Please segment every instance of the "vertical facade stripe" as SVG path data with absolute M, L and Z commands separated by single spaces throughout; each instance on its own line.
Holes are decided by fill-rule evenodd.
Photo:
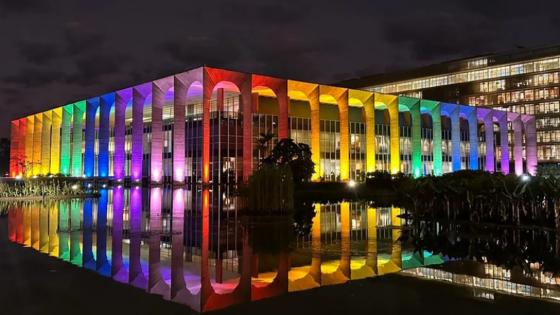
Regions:
M 84 163 L 84 175 L 87 177 L 94 177 L 95 161 L 95 135 L 96 115 L 99 104 L 99 100 L 96 98 L 92 99 L 89 99 L 86 104 L 85 138 Z
M 536 131 L 536 120 L 534 116 L 526 116 L 527 118 L 525 122 L 526 147 L 526 163 L 527 163 L 526 167 L 527 173 L 532 175 L 536 175 L 537 169 L 537 149 L 536 145 L 537 141 L 536 136 L 537 138 Z
M 125 176 L 125 121 L 126 109 L 128 101 L 127 97 L 123 91 L 117 92 L 115 102 L 115 109 L 114 132 L 114 143 L 115 147 L 114 155 L 113 168 L 114 178 L 117 180 L 123 180 Z
M 27 125 L 25 143 L 25 160 L 24 164 L 26 177 L 29 177 L 33 175 L 33 154 L 34 134 L 35 130 L 34 125 L 35 121 L 34 116 L 28 116 L 26 119 Z
M 460 127 L 460 109 L 458 105 L 450 112 L 451 128 L 451 146 L 452 158 L 452 171 L 457 171 L 461 170 L 461 150 Z
M 523 123 L 520 115 L 513 120 L 514 144 L 513 155 L 515 166 L 515 174 L 519 176 L 523 174 L 523 154 L 522 141 Z
M 412 169 L 412 175 L 415 177 L 419 177 L 423 174 L 422 167 L 422 156 L 421 133 L 421 120 L 420 105 L 419 100 L 409 108 L 412 120 Z
M 396 96 L 393 101 L 386 105 L 388 109 L 389 113 L 389 119 L 390 127 L 389 125 L 390 139 L 390 174 L 398 174 L 401 170 L 400 143 L 399 102 Z
M 132 144 L 131 151 L 131 161 L 130 176 L 133 181 L 140 181 L 142 178 L 143 142 L 143 112 L 145 97 L 135 88 L 133 89 L 132 110 L 132 135 L 131 139 Z
M 317 85 L 307 96 L 309 101 L 310 107 L 311 131 L 311 142 L 312 160 L 315 164 L 315 172 L 312 178 L 315 180 L 317 180 L 324 175 L 321 168 L 321 153 L 320 130 L 320 110 L 319 93 L 319 89 Z
M 11 122 L 11 136 L 10 151 L 9 174 L 12 178 L 18 175 L 17 162 L 18 164 L 18 149 L 20 141 L 20 124 L 19 120 L 15 120 Z
M 184 183 L 185 177 L 185 113 L 187 88 L 176 76 L 174 79 L 174 103 L 173 107 L 174 113 L 173 122 L 174 120 L 173 129 L 173 181 L 177 183 Z M 209 117 L 209 112 L 211 92 L 209 96 L 205 84 L 204 89 L 203 102 L 203 129 L 205 125 L 205 112 L 208 111 L 206 118 Z M 203 150 L 203 168 L 205 167 L 204 164 L 208 161 L 209 157 L 204 158 L 204 148 Z M 206 84 L 206 73 L 205 75 L 205 82 Z M 208 140 L 209 138 L 209 130 L 208 132 Z M 209 129 L 209 122 L 208 124 L 208 131 Z M 203 131 L 203 138 L 205 134 Z
M 71 175 L 75 177 L 80 177 L 83 175 L 82 166 L 83 134 L 83 117 L 86 105 L 86 101 L 81 101 L 74 104 L 73 115 L 72 145 L 71 171 Z
M 33 171 L 32 175 L 36 176 L 41 174 L 41 160 L 42 154 L 41 156 L 42 144 L 42 114 L 36 114 L 34 120 L 33 153 Z
M 376 153 L 375 146 L 376 148 L 375 131 L 375 120 L 374 97 L 372 93 L 363 103 L 363 113 L 365 122 L 366 142 L 366 172 L 370 173 L 375 172 L 376 168 Z
M 337 99 L 339 113 L 340 131 L 340 176 L 341 180 L 346 181 L 350 179 L 350 138 L 348 105 L 348 91 L 345 89 L 341 96 Z
M 485 170 L 489 172 L 494 172 L 495 170 L 494 160 L 495 160 L 494 136 L 493 116 L 491 111 L 487 111 L 489 112 L 483 118 L 485 129 L 485 143 L 486 147 L 485 160 L 486 165 Z
M 498 117 L 499 128 L 500 132 L 500 144 L 501 160 L 500 158 L 501 164 L 501 172 L 506 175 L 510 173 L 509 166 L 509 152 L 508 133 L 507 112 L 502 112 L 500 117 Z M 499 112 L 494 112 L 497 113 Z
M 52 124 L 51 135 L 50 170 L 50 174 L 57 174 L 61 173 L 60 168 L 60 163 L 61 149 L 60 151 L 61 143 L 61 128 L 62 116 L 63 108 L 59 107 L 52 111 Z
M 153 183 L 161 183 L 163 178 L 163 145 L 164 141 L 163 134 L 163 108 L 165 100 L 165 93 L 156 83 L 152 83 L 152 131 L 151 154 L 150 176 Z
M 51 141 L 52 112 L 50 111 L 43 113 L 43 122 L 42 135 L 41 146 L 42 144 L 41 153 L 41 175 L 47 175 L 50 171 Z
M 441 117 L 441 104 L 437 103 L 433 108 L 431 112 L 432 120 L 432 125 L 433 141 L 432 145 L 433 153 L 433 175 L 438 176 L 443 175 L 442 158 L 442 140 Z
M 469 134 L 469 148 L 470 146 L 469 155 L 469 170 L 479 170 L 478 155 L 478 122 L 476 110 L 472 109 L 468 116 Z
M 60 167 L 62 175 L 70 175 L 71 157 L 71 128 L 73 113 L 74 111 L 73 104 L 63 106 L 61 129 Z
M 109 148 L 110 126 L 110 118 L 111 108 L 113 105 L 115 98 L 114 93 L 110 93 L 100 97 L 99 122 L 99 145 L 98 168 L 98 176 L 103 177 L 109 177 Z

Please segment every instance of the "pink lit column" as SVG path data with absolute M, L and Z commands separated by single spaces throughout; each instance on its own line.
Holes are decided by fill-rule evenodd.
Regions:
M 246 183 L 248 181 L 249 177 L 252 173 L 253 153 L 252 126 L 253 116 L 252 101 L 251 84 L 251 80 L 244 80 L 240 88 L 241 92 L 241 104 L 243 116 L 243 179 Z
M 509 166 L 509 152 L 508 133 L 507 112 L 499 112 L 495 111 L 494 113 L 497 114 L 498 123 L 499 125 L 500 139 L 501 161 L 501 170 L 502 174 L 506 175 L 510 173 Z
M 174 120 L 173 129 L 173 182 L 179 184 L 183 184 L 185 179 L 185 110 L 187 98 L 187 86 L 181 82 L 178 78 L 174 77 L 174 112 L 173 122 Z
M 151 183 L 161 183 L 163 176 L 163 145 L 164 141 L 163 136 L 163 109 L 165 98 L 165 93 L 156 82 L 152 82 L 152 132 L 150 168 Z
M 148 291 L 151 293 L 155 293 L 162 296 L 167 299 L 169 299 L 170 292 L 169 287 L 164 280 L 161 273 L 161 256 L 160 243 L 163 230 L 162 219 L 162 198 L 163 192 L 161 187 L 151 188 L 150 195 L 150 215 L 149 222 L 150 226 L 149 247 Z
M 486 149 L 485 160 L 486 158 L 485 164 L 486 162 L 485 170 L 489 172 L 495 172 L 494 158 L 495 160 L 494 147 L 494 140 L 493 119 L 492 110 L 478 109 L 479 116 L 483 121 L 485 128 L 485 139 Z
M 534 116 L 526 116 L 525 124 L 526 146 L 526 165 L 527 173 L 532 175 L 536 175 L 537 167 L 537 163 L 536 130 L 536 120 Z
M 515 166 L 515 174 L 519 176 L 523 174 L 523 150 L 522 146 L 523 146 L 522 142 L 523 122 L 520 115 L 513 120 L 514 144 L 513 155 Z
M 121 90 L 116 93 L 115 104 L 114 134 L 114 150 L 113 171 L 115 180 L 123 180 L 125 176 L 125 117 L 127 104 L 130 98 L 130 90 Z
M 143 176 L 142 172 L 143 156 L 143 131 L 144 127 L 143 118 L 143 110 L 147 95 L 151 89 L 151 85 L 150 83 L 133 88 L 132 107 L 132 115 L 131 160 L 130 176 L 132 181 L 137 182 L 141 181 Z

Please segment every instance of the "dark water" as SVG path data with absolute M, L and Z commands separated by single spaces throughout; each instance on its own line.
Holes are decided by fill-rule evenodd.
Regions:
M 295 216 L 246 217 L 237 212 L 237 199 L 220 190 L 116 188 L 102 191 L 99 199 L 79 199 L 29 203 L 8 204 L 9 237 L 12 241 L 114 279 L 201 311 L 223 308 L 235 304 L 307 289 L 393 273 L 451 283 L 472 288 L 474 298 L 493 299 L 495 294 L 530 296 L 551 301 L 560 300 L 560 279 L 557 275 L 557 245 L 553 232 L 473 227 L 437 223 L 407 222 L 399 216 L 402 211 L 397 208 L 373 208 L 364 203 L 317 204 L 299 207 Z

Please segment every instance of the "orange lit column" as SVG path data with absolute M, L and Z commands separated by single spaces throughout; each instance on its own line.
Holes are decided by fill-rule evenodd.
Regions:
M 321 157 L 320 134 L 320 110 L 319 91 L 318 86 L 307 95 L 310 105 L 311 131 L 311 142 L 312 160 L 315 164 L 315 172 L 312 177 L 313 180 L 316 181 L 323 176 L 321 165 Z
M 33 175 L 33 155 L 34 133 L 35 130 L 34 125 L 34 116 L 28 116 L 26 119 L 26 130 L 25 145 L 24 172 L 27 178 Z
M 42 114 L 36 114 L 34 122 L 33 145 L 33 175 L 41 175 L 41 159 L 42 155 L 41 154 L 42 146 L 41 141 L 42 143 Z
M 395 97 L 390 103 L 386 104 L 388 108 L 390 119 L 390 173 L 393 174 L 399 173 L 401 171 L 400 144 L 400 134 L 399 113 L 399 109 L 398 98 Z
M 349 127 L 348 104 L 348 92 L 346 89 L 342 94 L 337 100 L 339 110 L 340 132 L 340 176 L 342 181 L 346 181 L 350 179 L 350 152 L 349 148 L 350 134 Z
M 18 165 L 19 161 L 18 150 L 20 141 L 20 120 L 13 120 L 11 123 L 11 133 L 10 154 L 9 175 L 12 177 L 19 175 Z
M 50 172 L 50 167 L 51 143 L 51 133 L 52 119 L 52 115 L 51 111 L 43 112 L 43 117 L 42 138 L 41 143 L 42 147 L 41 152 L 41 172 L 44 176 Z
M 341 226 L 341 257 L 339 267 L 339 269 L 348 280 L 351 276 L 350 243 L 351 221 L 350 206 L 350 202 L 342 202 L 340 206 Z
M 52 110 L 52 120 L 51 141 L 50 164 L 50 174 L 57 174 L 61 173 L 60 170 L 60 153 L 61 141 L 60 143 L 61 134 L 62 112 L 63 108 L 61 107 Z
M 26 143 L 25 145 L 27 134 L 27 118 L 20 118 L 19 121 L 19 143 L 17 149 L 17 165 L 16 167 L 17 171 L 17 175 L 24 176 L 25 166 L 25 157 Z
M 321 256 L 321 208 L 320 204 L 315 204 L 314 207 L 315 215 L 312 221 L 312 225 L 311 229 L 312 237 L 311 243 L 312 259 L 310 268 L 309 273 L 316 283 L 320 285 L 321 283 L 321 265 L 322 261 Z

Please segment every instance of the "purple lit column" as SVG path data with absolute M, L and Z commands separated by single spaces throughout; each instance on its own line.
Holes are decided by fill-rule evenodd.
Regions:
M 180 303 L 186 304 L 190 294 L 186 286 L 183 270 L 184 256 L 184 214 L 185 210 L 184 191 L 183 189 L 175 189 L 173 192 L 172 208 L 171 245 L 171 293 L 170 291 L 171 300 Z
M 113 168 L 114 178 L 117 180 L 123 180 L 125 176 L 125 123 L 126 107 L 130 97 L 130 92 L 126 90 L 123 90 L 116 93 L 115 106 L 114 135 L 114 153 Z
M 86 107 L 85 137 L 84 165 L 84 175 L 87 177 L 94 177 L 95 161 L 95 133 L 96 115 L 99 103 L 99 99 L 97 98 L 87 100 Z
M 479 109 L 478 111 L 483 121 L 485 128 L 485 143 L 486 147 L 485 160 L 485 170 L 492 173 L 495 171 L 495 167 L 494 163 L 495 157 L 494 138 L 493 117 L 491 110 L 483 110 Z
M 163 176 L 163 145 L 164 141 L 163 134 L 163 109 L 165 98 L 165 92 L 154 82 L 152 85 L 152 125 L 151 156 L 150 175 L 152 183 L 161 183 Z
M 187 92 L 187 87 L 178 78 L 174 78 L 174 96 L 173 139 L 173 179 L 174 183 L 180 184 L 184 183 L 185 177 L 185 112 Z
M 501 162 L 501 170 L 502 174 L 506 175 L 510 173 L 509 166 L 509 154 L 508 133 L 507 112 L 501 112 L 496 111 L 493 113 L 497 114 L 498 124 L 499 124 L 500 140 Z
M 110 126 L 110 116 L 111 108 L 114 102 L 115 98 L 114 92 L 100 97 L 100 105 L 99 128 L 99 145 L 98 168 L 98 177 L 105 177 L 109 176 L 109 148 Z
M 170 288 L 164 280 L 161 273 L 161 257 L 160 250 L 161 236 L 163 231 L 162 218 L 162 195 L 163 193 L 162 188 L 157 187 L 150 190 L 150 217 L 149 222 L 150 226 L 149 249 L 149 262 L 148 285 L 148 291 L 162 296 L 166 299 L 169 299 L 170 295 Z
M 479 170 L 478 155 L 478 121 L 476 111 L 473 107 L 468 115 L 469 135 L 470 150 L 469 157 L 469 170 Z
M 129 258 L 129 283 L 136 287 L 144 289 L 146 288 L 147 282 L 142 270 L 141 259 L 141 254 L 142 210 L 142 191 L 140 187 L 137 186 L 130 189 L 130 195 L 130 235 Z
M 455 107 L 450 113 L 451 127 L 452 163 L 452 171 L 457 171 L 461 170 L 461 151 L 460 128 L 460 117 L 459 115 L 460 111 L 460 107 L 456 104 Z
M 133 88 L 132 113 L 132 125 L 131 167 L 130 171 L 131 181 L 138 182 L 142 180 L 143 144 L 143 130 L 144 126 L 143 121 L 143 111 L 148 91 L 151 90 L 151 84 L 146 84 Z
M 128 278 L 126 270 L 123 264 L 123 257 L 122 253 L 123 247 L 122 245 L 123 241 L 123 221 L 124 199 L 124 190 L 121 185 L 117 187 L 113 188 L 113 205 L 112 228 L 112 237 L 111 274 L 112 278 L 120 282 L 126 283 Z
M 526 116 L 525 124 L 526 146 L 526 165 L 527 173 L 532 175 L 536 175 L 537 167 L 537 163 L 536 130 L 536 120 L 534 116 Z
M 514 143 L 513 154 L 515 166 L 515 173 L 519 176 L 523 174 L 523 153 L 522 142 L 523 122 L 520 115 L 513 120 Z

